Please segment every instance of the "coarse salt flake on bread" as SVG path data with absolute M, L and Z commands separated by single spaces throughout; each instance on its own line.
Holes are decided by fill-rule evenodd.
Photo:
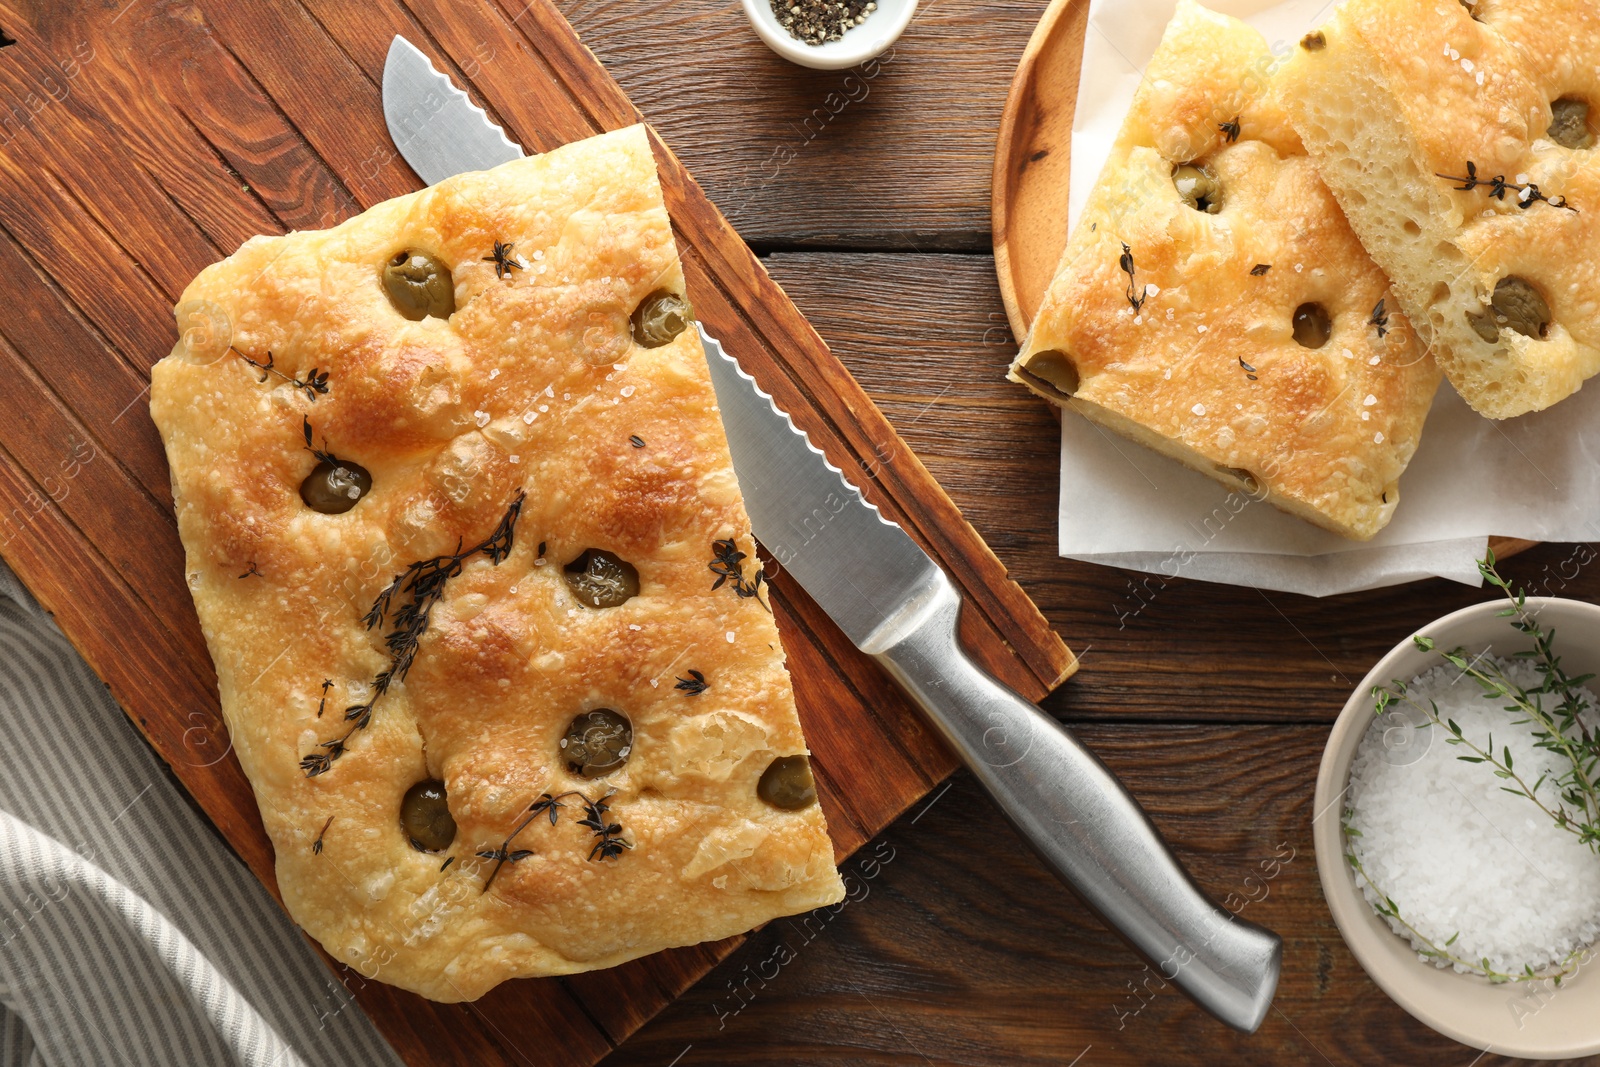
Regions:
M 1445 375 L 1475 410 L 1497 420 L 1545 408 L 1576 391 L 1600 366 L 1600 179 L 1594 108 L 1600 105 L 1600 4 L 1586 0 L 1347 0 L 1326 26 L 1302 39 L 1282 73 L 1284 102 L 1311 155 L 1372 256 L 1390 275 L 1402 307 L 1426 336 Z
M 1394 304 L 1386 278 L 1364 251 L 1306 155 L 1277 97 L 1274 58 L 1261 34 L 1239 21 L 1180 0 L 1009 376 L 1035 393 L 1297 516 L 1351 538 L 1368 540 L 1388 522 L 1399 501 L 1397 481 L 1414 453 L 1439 373 Z

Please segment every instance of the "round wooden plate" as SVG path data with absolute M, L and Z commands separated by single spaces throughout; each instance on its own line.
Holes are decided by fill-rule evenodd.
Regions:
M 1020 344 L 1025 337 L 1066 244 L 1072 130 L 1090 0 L 1052 0 L 1030 39 L 1015 73 L 1001 121 L 992 178 L 993 245 L 999 285 L 1012 334 Z M 1516 554 L 1539 542 L 1498 537 L 1490 539 L 1490 546 L 1500 559 Z
M 1030 39 L 1014 76 L 1001 122 L 992 179 L 993 244 L 1001 292 L 1013 336 L 1020 342 L 1025 336 L 1065 246 L 1072 129 L 1090 0 L 1052 0 Z

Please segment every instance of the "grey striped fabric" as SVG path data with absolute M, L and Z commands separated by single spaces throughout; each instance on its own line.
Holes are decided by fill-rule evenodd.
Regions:
M 100 1067 L 104 1065 L 287 1067 L 306 1065 L 396 1065 L 399 1060 L 295 927 L 205 820 L 189 807 L 166 768 L 121 713 L 94 675 L 13 576 L 0 564 L 0 1067 Z

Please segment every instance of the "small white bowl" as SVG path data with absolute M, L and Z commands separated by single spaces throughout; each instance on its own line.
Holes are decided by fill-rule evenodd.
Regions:
M 821 70 L 837 70 L 853 67 L 883 53 L 903 32 L 914 16 L 918 0 L 876 0 L 878 8 L 859 25 L 847 30 L 839 40 L 817 45 L 809 45 L 791 35 L 778 20 L 768 0 L 742 0 L 744 10 L 752 26 L 767 46 L 781 57 L 799 65 Z
M 1382 659 L 1359 684 L 1336 721 L 1321 762 L 1314 799 L 1313 839 L 1323 893 L 1342 937 L 1368 975 L 1400 1006 L 1431 1028 L 1465 1044 L 1501 1055 L 1540 1059 L 1563 1059 L 1600 1053 L 1600 959 L 1590 958 L 1575 976 L 1554 990 L 1546 983 L 1491 984 L 1485 979 L 1428 964 L 1376 915 L 1364 897 L 1344 856 L 1343 799 L 1353 758 L 1374 717 L 1373 686 L 1411 678 L 1442 662 L 1437 653 L 1422 652 L 1409 636 Z M 1600 606 L 1556 598 L 1528 598 L 1528 604 L 1546 629 L 1554 628 L 1556 650 L 1569 674 L 1600 673 Z M 1501 599 L 1459 610 L 1416 631 L 1433 639 L 1440 650 L 1461 646 L 1476 652 L 1491 648 L 1499 657 L 1531 648 L 1531 640 L 1513 630 L 1507 619 L 1496 616 L 1507 604 Z

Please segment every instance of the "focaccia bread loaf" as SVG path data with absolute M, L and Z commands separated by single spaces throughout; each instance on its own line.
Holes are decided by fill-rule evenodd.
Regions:
M 1574 392 L 1600 367 L 1600 161 L 1595 158 L 1595 105 L 1600 104 L 1600 5 L 1591 0 L 1431 0 L 1347 0 L 1327 26 L 1301 40 L 1283 73 L 1285 103 L 1312 156 L 1374 259 L 1389 273 L 1402 306 L 1419 329 L 1430 334 L 1441 369 L 1474 410 L 1495 419 L 1546 408 Z
M 330 230 L 254 239 L 194 280 L 178 309 L 183 339 L 153 370 L 151 412 L 166 444 L 191 590 L 214 661 L 232 746 L 257 795 L 286 908 L 333 956 L 363 973 L 441 1001 L 473 1000 L 506 978 L 578 972 L 746 930 L 768 919 L 839 901 L 843 891 L 810 774 L 789 678 L 720 419 L 644 128 L 635 126 L 387 201 Z
M 1397 481 L 1413 455 L 1439 374 L 1388 295 L 1388 282 L 1361 247 L 1306 156 L 1276 96 L 1273 57 L 1260 33 L 1239 21 L 1180 0 L 1010 375 L 1036 393 L 1279 508 L 1351 538 L 1369 539 L 1388 522 L 1399 500 Z

